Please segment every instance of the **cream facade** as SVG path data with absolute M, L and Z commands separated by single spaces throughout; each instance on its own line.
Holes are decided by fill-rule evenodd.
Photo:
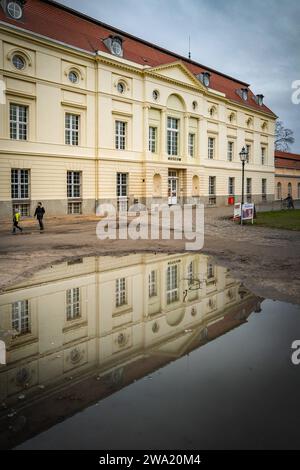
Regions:
M 31 278 L 0 295 L 0 339 L 6 348 L 5 365 L 0 366 L 0 396 L 2 401 L 13 397 L 25 388 L 37 392 L 40 385 L 54 385 L 76 374 L 81 375 L 96 367 L 100 374 L 106 374 L 122 363 L 132 362 L 151 353 L 161 353 L 171 358 L 180 357 L 197 337 L 207 341 L 232 328 L 232 323 L 245 321 L 248 315 L 259 306 L 261 300 L 248 292 L 241 283 L 233 279 L 227 269 L 215 265 L 209 257 L 202 255 L 156 255 L 151 254 L 117 258 L 109 257 L 94 257 L 72 261 L 51 267 L 36 274 Z
M 203 202 L 208 205 L 227 205 L 228 196 L 241 194 L 241 167 L 239 153 L 244 145 L 249 145 L 249 162 L 246 166 L 245 185 L 248 199 L 257 203 L 274 198 L 274 131 L 275 117 L 271 114 L 244 106 L 229 99 L 224 94 L 203 85 L 180 60 L 156 67 L 141 65 L 107 52 L 90 53 L 2 22 L 0 28 L 0 82 L 4 91 L 0 106 L 0 217 L 10 217 L 13 207 L 19 207 L 24 215 L 31 215 L 37 202 L 42 200 L 48 215 L 61 215 L 69 213 L 94 214 L 98 203 L 110 202 L 123 210 L 135 202 L 147 204 L 162 202 L 171 204 Z M 17 57 L 21 58 L 22 68 L 18 67 Z

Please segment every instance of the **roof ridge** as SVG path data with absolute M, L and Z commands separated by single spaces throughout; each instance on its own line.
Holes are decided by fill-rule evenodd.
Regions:
M 219 71 L 208 66 L 206 66 L 186 57 L 176 53 L 156 44 L 154 44 L 139 37 L 133 35 L 127 32 L 105 23 L 81 12 L 72 8 L 62 4 L 54 0 L 40 0 L 43 2 L 52 5 L 56 6 L 70 13 L 80 17 L 88 21 L 92 22 L 110 30 L 134 40 L 136 40 L 150 47 L 158 50 L 165 53 L 173 56 L 188 63 L 198 66 L 208 71 L 212 72 L 245 86 L 250 87 L 250 84 Z

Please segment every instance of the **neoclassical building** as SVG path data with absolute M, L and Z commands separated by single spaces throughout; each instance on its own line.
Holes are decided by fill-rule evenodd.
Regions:
M 300 155 L 292 153 L 279 151 L 275 151 L 275 198 L 279 200 L 283 199 L 290 195 L 295 199 L 300 200 Z
M 240 81 L 102 23 L 73 10 L 48 0 L 0 1 L 0 216 L 9 217 L 14 206 L 20 208 L 23 215 L 31 215 L 36 202 L 43 201 L 48 214 L 61 214 L 94 213 L 98 203 L 111 202 L 122 210 L 134 203 L 166 202 L 170 204 L 203 202 L 208 205 L 227 204 L 228 196 L 241 194 L 241 166 L 239 152 L 245 144 L 249 152 L 249 160 L 246 166 L 245 185 L 247 200 L 260 201 L 274 198 L 274 127 L 276 116 L 264 103 L 262 94 L 254 94 L 248 84 Z

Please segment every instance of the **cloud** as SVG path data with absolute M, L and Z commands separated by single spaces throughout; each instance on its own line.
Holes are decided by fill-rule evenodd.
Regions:
M 188 56 L 188 37 L 191 36 L 191 47 L 193 59 L 251 84 L 252 91 L 265 94 L 265 102 L 284 122 L 286 126 L 294 130 L 296 141 L 292 150 L 300 153 L 300 105 L 293 104 L 291 100 L 292 89 L 291 85 L 294 80 L 300 80 L 300 36 L 299 32 L 300 16 L 300 0 L 263 0 L 174 0 L 120 0 L 116 3 L 109 0 L 90 0 L 86 3 L 79 0 L 59 0 L 64 4 L 125 31 L 183 55 Z

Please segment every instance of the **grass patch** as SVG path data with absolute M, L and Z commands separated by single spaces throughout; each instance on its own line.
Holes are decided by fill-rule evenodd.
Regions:
M 261 212 L 257 213 L 257 217 L 254 221 L 254 225 L 264 226 L 272 228 L 294 230 L 300 230 L 300 210 L 280 210 L 282 211 L 277 211 Z

